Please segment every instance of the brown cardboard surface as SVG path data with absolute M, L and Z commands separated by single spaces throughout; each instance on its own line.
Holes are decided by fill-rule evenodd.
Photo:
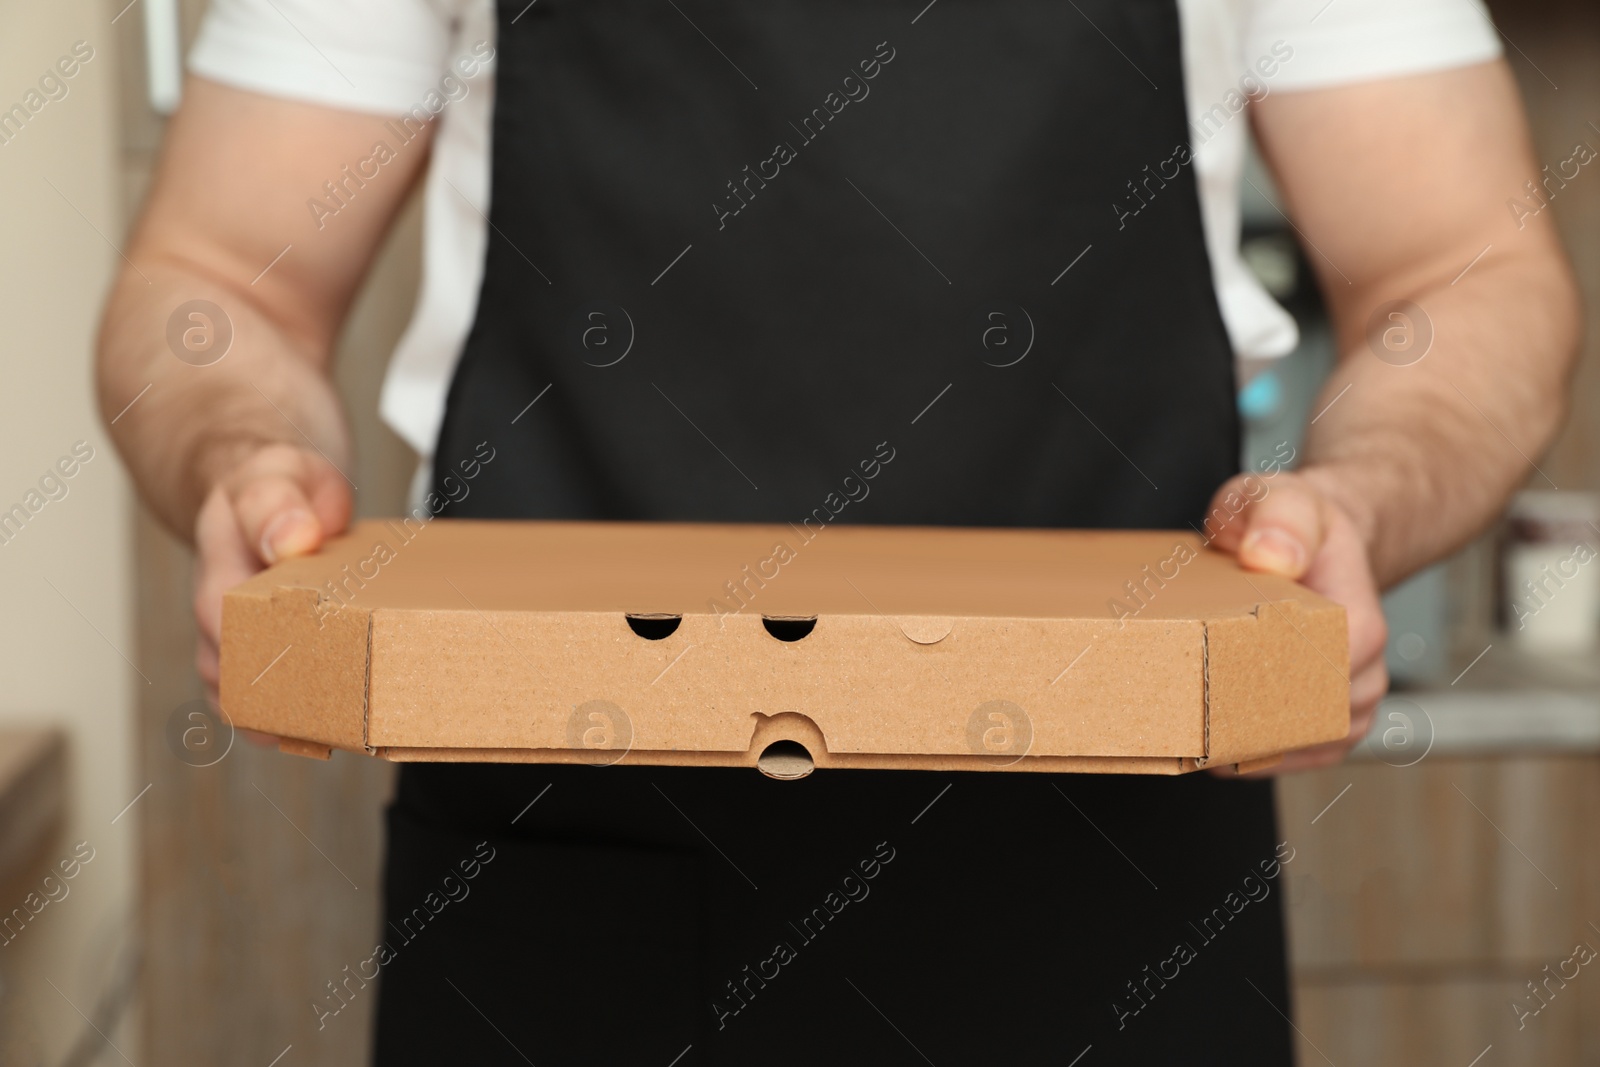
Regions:
M 1346 626 L 1343 609 L 1286 580 L 1244 572 L 1191 533 L 868 527 L 387 520 L 362 523 L 314 557 L 281 562 L 224 597 L 221 703 L 234 724 L 287 738 L 285 749 L 310 754 L 338 747 L 400 760 L 485 760 L 758 766 L 777 777 L 798 777 L 815 766 L 1179 773 L 1209 764 L 1252 763 L 1344 735 L 1348 727 Z

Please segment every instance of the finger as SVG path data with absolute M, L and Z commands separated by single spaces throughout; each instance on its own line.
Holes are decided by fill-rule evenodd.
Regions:
M 1348 742 L 1340 741 L 1325 745 L 1285 753 L 1280 761 L 1267 767 L 1242 773 L 1236 769 L 1236 763 L 1207 768 L 1208 772 L 1216 777 L 1237 780 L 1254 780 L 1272 778 L 1285 774 L 1339 763 L 1348 751 Z
M 1241 774 L 1235 770 L 1235 765 L 1225 765 L 1208 769 L 1218 777 L 1237 779 L 1250 779 L 1271 778 L 1286 774 L 1335 765 L 1341 762 L 1359 741 L 1348 738 L 1286 753 L 1281 761 L 1268 767 Z
M 1305 577 L 1306 584 L 1323 595 L 1345 606 L 1349 625 L 1350 646 L 1349 653 L 1352 671 L 1358 673 L 1381 659 L 1387 642 L 1388 631 L 1377 589 L 1364 551 L 1360 549 L 1359 537 L 1353 525 L 1346 520 L 1336 518 L 1329 526 L 1326 541 L 1327 549 L 1315 561 Z
M 327 475 L 330 464 L 315 455 L 287 446 L 272 446 L 259 451 L 228 479 L 228 491 L 244 540 L 266 564 L 315 551 L 329 531 L 318 512 L 319 505 L 335 529 L 343 525 L 345 507 Z
M 1330 744 L 1302 750 L 1288 754 L 1280 765 L 1272 769 L 1273 774 L 1292 774 L 1332 767 L 1342 763 L 1354 745 L 1345 741 Z
M 331 464 L 317 457 L 309 460 L 311 486 L 309 494 L 314 512 L 326 537 L 345 531 L 351 519 L 353 510 L 353 499 L 350 485 L 343 475 Z
M 1237 779 L 1254 779 L 1269 778 L 1338 765 L 1346 759 L 1349 753 L 1359 743 L 1359 739 L 1346 739 L 1285 753 L 1280 762 L 1265 768 L 1240 774 L 1230 765 L 1208 768 L 1209 772 L 1218 777 Z
M 1323 551 L 1314 561 L 1304 580 L 1309 587 L 1345 606 L 1347 615 L 1350 674 L 1350 699 L 1353 711 L 1370 713 L 1387 689 L 1388 677 L 1384 656 L 1389 632 L 1374 579 L 1354 525 L 1335 509 L 1330 509 Z
M 269 559 L 315 549 L 325 534 L 342 530 L 349 522 L 352 503 L 347 485 L 330 462 L 287 446 L 273 446 L 256 454 L 207 497 L 197 517 L 195 539 L 197 555 L 193 608 L 199 633 L 195 666 L 214 698 L 218 677 L 223 593 L 260 571 Z
M 201 637 L 214 645 L 220 641 L 222 595 L 224 591 L 249 577 L 263 567 L 259 557 L 246 542 L 226 493 L 219 488 L 210 495 L 202 506 L 196 522 L 196 560 L 193 608 Z
M 217 696 L 220 677 L 220 660 L 217 645 L 202 635 L 196 642 L 195 664 L 197 672 L 206 685 L 213 704 L 218 704 Z
M 1352 735 L 1359 740 L 1369 730 L 1376 710 L 1388 689 L 1389 679 L 1386 665 L 1381 660 L 1356 675 L 1351 684 Z
M 1296 579 L 1304 577 L 1322 548 L 1328 524 L 1321 494 L 1291 475 L 1282 474 L 1269 483 L 1255 475 L 1240 475 L 1223 486 L 1213 503 L 1213 514 L 1219 506 L 1226 510 L 1229 493 L 1245 499 L 1245 505 L 1237 519 L 1222 526 L 1212 542 L 1224 550 L 1234 552 L 1244 567 Z

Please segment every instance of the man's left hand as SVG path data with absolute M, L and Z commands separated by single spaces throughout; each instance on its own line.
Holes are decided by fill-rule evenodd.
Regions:
M 1280 472 L 1269 480 L 1269 492 L 1252 501 L 1213 537 L 1212 546 L 1235 555 L 1246 569 L 1292 578 L 1346 608 L 1349 628 L 1351 726 L 1347 738 L 1290 753 L 1269 774 L 1331 766 L 1341 761 L 1366 735 L 1389 681 L 1384 656 L 1388 632 L 1376 584 L 1356 515 L 1337 501 L 1327 477 L 1314 467 L 1302 472 Z M 1212 499 L 1213 510 L 1231 493 L 1247 499 L 1245 478 L 1261 480 L 1259 475 L 1240 474 L 1223 485 Z

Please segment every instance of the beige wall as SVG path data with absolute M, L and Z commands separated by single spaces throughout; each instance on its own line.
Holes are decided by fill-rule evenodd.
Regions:
M 71 785 L 67 825 L 41 858 L 47 865 L 67 856 L 74 842 L 88 841 L 95 853 L 59 902 L 48 905 L 0 954 L 0 1055 L 5 1062 L 58 1063 L 87 1027 L 75 1008 L 93 1016 L 113 991 L 130 930 L 137 841 L 134 819 L 111 820 L 139 793 L 131 758 L 132 699 L 145 682 L 124 656 L 136 657 L 131 623 L 129 489 L 91 402 L 89 362 L 98 309 L 119 258 L 105 238 L 121 242 L 122 216 L 115 179 L 117 53 L 111 9 L 102 4 L 0 0 L 0 107 L 10 108 L 80 39 L 95 49 L 62 98 L 49 101 L 0 152 L 0 501 L 0 511 L 22 500 L 46 470 L 82 440 L 95 451 L 62 498 L 45 504 L 0 555 L 0 722 L 56 722 L 69 734 Z M 46 872 L 42 869 L 6 884 L 0 908 L 9 913 Z M 119 1047 L 134 1048 L 130 1012 L 109 1032 Z

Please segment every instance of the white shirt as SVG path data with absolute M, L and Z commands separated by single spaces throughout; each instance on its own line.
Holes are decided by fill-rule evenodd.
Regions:
M 454 65 L 494 42 L 493 0 L 214 0 L 188 62 L 193 73 L 240 89 L 396 117 L 420 105 L 440 115 L 425 192 L 423 285 L 412 321 L 394 353 L 380 398 L 383 417 L 422 457 L 431 456 L 442 422 L 448 385 L 475 314 L 486 249 L 493 64 Z M 1475 64 L 1500 56 L 1499 38 L 1480 0 L 1178 0 L 1183 36 L 1185 86 L 1201 212 L 1219 306 L 1238 359 L 1270 359 L 1289 353 L 1298 342 L 1294 322 L 1261 287 L 1240 258 L 1239 186 L 1248 146 L 1245 95 L 1312 89 Z

